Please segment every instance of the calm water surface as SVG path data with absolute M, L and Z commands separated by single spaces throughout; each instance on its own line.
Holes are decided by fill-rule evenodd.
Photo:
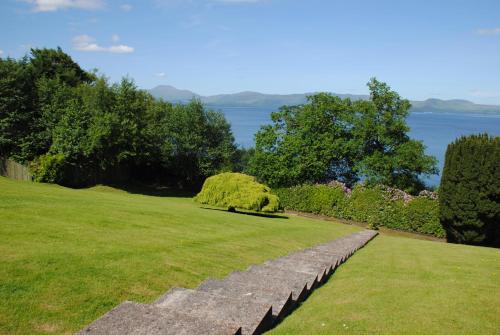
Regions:
M 436 157 L 439 161 L 439 167 L 441 171 L 444 161 L 444 157 L 447 145 L 461 135 L 473 134 L 486 132 L 491 135 L 500 136 L 500 115 L 467 114 L 459 113 L 430 113 L 421 112 L 417 113 L 411 113 L 408 119 L 408 123 L 411 128 L 410 136 L 415 139 L 422 140 L 427 147 L 427 153 Z M 207 106 L 223 112 L 231 123 L 236 142 L 242 146 L 247 147 L 253 146 L 254 135 L 259 129 L 261 125 L 270 123 L 270 114 L 274 109 L 265 108 L 243 107 L 211 106 Z M 440 177 L 436 175 L 427 179 L 427 183 L 431 185 L 438 185 Z

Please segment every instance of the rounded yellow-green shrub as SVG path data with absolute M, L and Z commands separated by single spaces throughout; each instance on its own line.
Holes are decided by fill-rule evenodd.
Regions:
M 195 196 L 194 200 L 199 203 L 212 206 L 224 208 L 233 211 L 237 209 L 264 212 L 275 212 L 280 209 L 279 197 L 271 193 L 271 189 L 268 186 L 258 183 L 254 177 L 239 173 L 222 173 L 217 175 L 207 178 L 203 185 L 201 192 Z

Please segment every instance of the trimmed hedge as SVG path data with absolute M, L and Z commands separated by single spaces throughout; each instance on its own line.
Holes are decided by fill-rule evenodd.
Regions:
M 280 208 L 280 202 L 278 196 L 271 193 L 271 189 L 268 186 L 258 183 L 254 177 L 239 173 L 223 173 L 207 178 L 200 193 L 193 199 L 199 203 L 219 207 L 226 208 L 231 211 L 238 209 L 267 212 L 277 212 Z
M 392 200 L 390 195 L 382 186 L 368 187 L 358 183 L 354 188 L 349 196 L 339 187 L 333 187 L 325 185 L 305 185 L 288 188 L 282 188 L 274 191 L 279 195 L 282 206 L 286 209 L 325 215 L 345 219 L 368 223 L 373 229 L 382 226 L 389 228 L 431 235 L 438 237 L 444 237 L 445 233 L 439 221 L 439 206 L 437 200 L 422 196 L 416 197 L 408 201 L 400 199 Z
M 287 188 L 276 189 L 274 192 L 278 194 L 281 203 L 284 208 L 304 212 L 333 216 L 338 216 L 336 212 L 337 208 L 344 208 L 344 204 L 340 203 L 344 201 L 344 194 L 342 190 L 338 188 L 334 188 L 324 185 L 304 185 Z

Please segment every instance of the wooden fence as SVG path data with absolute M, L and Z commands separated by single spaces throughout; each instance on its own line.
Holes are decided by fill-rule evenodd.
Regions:
M 0 175 L 13 179 L 19 180 L 32 181 L 32 175 L 27 167 L 23 165 L 9 159 L 5 159 L 0 157 Z

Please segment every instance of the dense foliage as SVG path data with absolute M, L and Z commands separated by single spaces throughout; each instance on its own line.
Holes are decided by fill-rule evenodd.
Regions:
M 462 137 L 449 145 L 446 152 L 444 168 L 440 188 L 440 212 L 442 224 L 446 231 L 448 242 L 493 246 L 500 247 L 500 137 L 491 137 L 485 134 Z
M 250 172 L 263 181 L 273 186 L 291 186 L 306 183 L 315 183 L 330 179 L 336 179 L 352 185 L 361 178 L 370 184 L 383 184 L 396 187 L 415 193 L 425 187 L 419 178 L 421 175 L 437 173 L 436 158 L 425 155 L 423 142 L 408 138 L 409 127 L 405 124 L 410 104 L 408 100 L 402 99 L 384 83 L 372 79 L 368 84 L 370 91 L 370 100 L 353 101 L 322 93 L 310 96 L 307 104 L 298 106 L 285 106 L 271 115 L 273 124 L 262 127 L 256 135 L 255 153 L 250 161 Z
M 276 193 L 279 195 L 282 206 L 286 209 L 325 215 L 343 219 L 353 220 L 367 223 L 374 228 L 382 226 L 389 228 L 437 236 L 444 237 L 444 231 L 439 222 L 439 214 L 438 201 L 425 193 L 414 197 L 395 196 L 395 190 L 381 186 L 369 187 L 363 184 L 357 184 L 353 189 L 346 192 L 338 185 L 331 186 L 321 184 L 317 185 L 306 185 L 276 189 Z
M 201 192 L 194 198 L 198 203 L 224 208 L 232 211 L 239 209 L 267 212 L 274 212 L 278 211 L 280 206 L 279 199 L 276 195 L 272 194 L 270 188 L 257 182 L 255 178 L 241 173 L 223 173 L 207 178 L 203 185 Z
M 206 177 L 222 171 L 232 169 L 238 156 L 230 126 L 221 113 L 206 110 L 198 100 L 184 105 L 155 100 L 150 94 L 137 88 L 131 80 L 127 78 L 116 84 L 109 84 L 106 78 L 85 71 L 60 49 L 32 49 L 30 55 L 19 60 L 9 59 L 0 59 L 0 155 L 31 166 L 36 180 L 59 183 L 71 186 L 80 186 L 101 182 L 121 181 L 132 177 L 152 181 L 161 181 L 183 187 L 200 185 Z

